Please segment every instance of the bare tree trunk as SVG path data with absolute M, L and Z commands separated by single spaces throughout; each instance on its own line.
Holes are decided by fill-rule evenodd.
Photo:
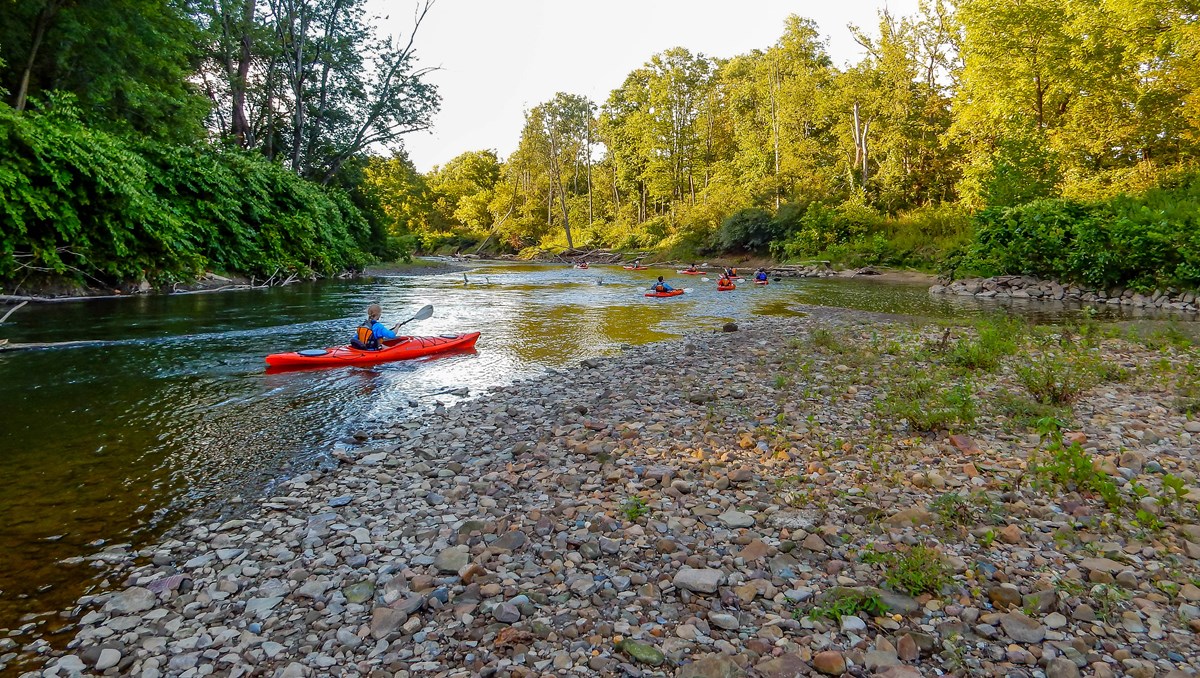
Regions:
M 292 45 L 290 69 L 292 77 L 291 85 L 294 99 L 292 158 L 293 171 L 302 175 L 301 155 L 305 121 L 303 89 L 305 65 L 304 58 L 304 45 L 307 35 L 308 21 L 305 0 L 300 0 L 289 7 L 288 30 L 291 31 Z M 298 16 L 292 13 L 291 8 L 298 8 Z
M 553 196 L 553 185 L 557 182 L 560 205 L 564 222 L 564 227 L 568 248 L 573 248 L 573 241 L 570 228 L 568 210 L 565 198 L 565 189 L 563 185 L 561 167 L 558 158 L 558 143 L 555 135 L 552 131 L 548 136 L 550 144 L 550 169 L 552 173 L 551 182 L 551 196 Z
M 780 190 L 780 153 L 779 122 L 777 96 L 778 76 L 772 61 L 770 77 L 770 88 L 772 124 L 772 131 L 774 151 L 775 197 L 775 210 L 779 210 L 781 201 Z
M 31 74 L 41 43 L 50 24 L 61 4 L 56 0 L 51 0 L 39 13 L 34 26 L 33 37 L 25 67 L 23 70 L 21 80 L 15 100 L 14 107 L 17 111 L 23 111 L 26 105 Z
M 591 110 L 588 111 L 587 130 L 586 162 L 587 168 L 587 183 L 589 228 L 594 222 L 593 200 L 592 189 L 592 177 L 591 148 L 592 144 L 591 125 Z
M 248 77 L 252 55 L 252 28 L 254 16 L 255 0 L 243 0 L 243 8 L 240 29 L 240 50 L 236 73 L 230 82 L 232 93 L 231 131 L 238 144 L 243 147 L 249 147 L 253 142 L 253 134 L 245 110 L 245 100 Z
M 615 160 L 612 164 L 612 183 L 614 202 L 614 214 L 619 218 L 621 204 L 620 201 L 620 195 L 618 181 L 618 174 Z
M 860 117 L 859 103 L 855 102 L 852 109 L 853 117 L 852 135 L 855 146 L 855 156 L 854 167 L 861 171 L 861 188 L 866 191 L 869 178 L 869 167 L 868 140 L 870 121 L 861 124 Z

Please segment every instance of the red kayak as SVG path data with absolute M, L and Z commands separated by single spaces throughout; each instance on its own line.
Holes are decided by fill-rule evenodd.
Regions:
M 626 270 L 648 270 L 648 267 L 644 266 L 623 266 L 622 268 Z
M 655 291 L 646 293 L 644 297 L 671 297 L 678 296 L 684 294 L 684 290 L 680 289 L 675 289 L 668 292 L 659 292 Z
M 718 291 L 730 291 L 736 289 L 736 285 L 732 284 L 726 286 L 718 285 L 717 288 Z
M 681 274 L 692 275 L 702 275 L 705 273 L 701 271 L 678 270 L 677 273 Z
M 268 355 L 265 359 L 269 367 L 308 367 L 371 364 L 381 362 L 411 359 L 443 352 L 472 349 L 481 333 L 473 332 L 467 334 L 426 337 L 409 336 L 382 340 L 383 349 L 375 350 L 363 350 L 347 346 L 332 347 L 327 349 L 315 349 Z
M 769 281 L 763 280 L 756 280 L 755 283 L 757 285 L 765 285 L 769 284 Z

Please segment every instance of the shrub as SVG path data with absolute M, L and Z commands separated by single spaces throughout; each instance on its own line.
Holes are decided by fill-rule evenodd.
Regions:
M 955 492 L 950 492 L 939 496 L 930 503 L 930 510 L 939 516 L 939 520 L 946 526 L 969 526 L 981 523 L 990 523 L 995 522 L 997 507 L 990 497 L 985 494 L 966 495 Z
M 966 428 L 974 424 L 976 409 L 972 388 L 966 383 L 947 385 L 933 377 L 914 374 L 893 387 L 881 406 L 884 413 L 894 418 L 906 420 L 912 429 L 923 432 L 950 429 L 956 426 Z
M 942 586 L 950 581 L 949 571 L 942 560 L 941 554 L 933 548 L 922 546 L 915 546 L 904 552 L 897 551 L 882 553 L 870 552 L 864 556 L 864 561 L 882 565 L 884 583 L 892 590 L 916 596 L 926 593 L 936 594 L 941 591 Z
M 1070 409 L 1065 407 L 1045 404 L 1037 400 L 1022 396 L 1007 390 L 1002 390 L 995 394 L 993 401 L 996 410 L 1009 418 L 1017 424 L 1026 428 L 1036 428 L 1039 421 L 1048 418 L 1063 420 L 1067 419 L 1071 414 Z
M 1050 418 L 1039 423 L 1043 437 L 1048 441 L 1044 453 L 1032 461 L 1030 468 L 1038 485 L 1047 490 L 1058 488 L 1069 492 L 1080 491 L 1090 491 L 1100 496 L 1111 509 L 1119 508 L 1123 503 L 1116 484 L 1102 472 L 1097 470 L 1094 459 L 1077 442 L 1064 446 L 1061 431 L 1061 423 Z
M 888 612 L 890 608 L 881 598 L 878 594 L 860 590 L 844 588 L 839 588 L 833 590 L 819 602 L 812 607 L 805 616 L 811 619 L 825 618 L 838 622 L 845 616 L 856 616 L 862 611 L 873 617 L 882 616 Z M 798 610 L 792 617 L 799 619 L 802 615 Z
M 0 232 L 0 280 L 11 280 L 25 268 L 82 281 L 89 280 L 107 285 L 143 279 L 160 282 L 192 277 L 206 268 L 233 273 L 268 275 L 281 271 L 331 273 L 364 265 L 371 228 L 343 191 L 323 189 L 257 154 L 204 145 L 171 146 L 145 141 L 135 143 L 84 126 L 67 106 L 52 111 L 19 114 L 0 104 L 0 209 L 5 227 Z
M 1000 364 L 1002 358 L 1016 352 L 1017 347 L 1015 339 L 1020 330 L 1019 323 L 1001 319 L 982 324 L 979 328 L 977 337 L 973 338 L 968 337 L 960 338 L 947 353 L 946 362 L 951 365 L 967 369 L 990 371 L 995 370 Z
M 1032 360 L 1026 365 L 1017 367 L 1016 374 L 1019 382 L 1041 403 L 1047 405 L 1064 405 L 1073 401 L 1097 383 L 1097 375 L 1095 370 L 1086 358 L 1057 351 L 1046 350 Z
M 1200 286 L 1200 173 L 1195 173 L 1175 184 L 1134 196 L 1119 195 L 1104 201 L 1085 202 L 1061 199 L 1043 199 L 1011 207 L 992 207 L 977 214 L 974 221 L 975 239 L 954 264 L 985 275 L 1028 274 L 1107 289 L 1126 287 L 1141 291 L 1176 286 L 1194 289 Z
M 771 215 L 764 210 L 757 208 L 750 208 L 741 210 L 726 218 L 721 224 L 716 236 L 717 243 L 722 249 L 735 250 L 741 249 L 753 251 L 764 251 L 773 238 L 774 232 Z

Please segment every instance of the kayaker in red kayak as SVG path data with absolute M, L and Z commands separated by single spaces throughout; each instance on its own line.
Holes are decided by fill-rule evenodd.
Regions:
M 670 292 L 675 289 L 667 283 L 665 281 L 663 276 L 659 276 L 657 281 L 651 289 L 653 291 L 662 293 L 665 292 Z
M 367 308 L 368 318 L 357 328 L 356 337 L 351 340 L 350 345 L 355 348 L 362 350 L 377 350 L 381 348 L 380 339 L 393 339 L 397 337 L 393 330 L 388 328 L 378 321 L 382 313 L 381 305 L 374 303 Z

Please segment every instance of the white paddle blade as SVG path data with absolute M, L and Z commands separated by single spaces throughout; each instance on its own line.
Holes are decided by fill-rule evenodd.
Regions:
M 434 309 L 433 305 L 426 305 L 416 313 L 412 319 L 415 320 L 422 320 L 427 319 L 433 315 Z

